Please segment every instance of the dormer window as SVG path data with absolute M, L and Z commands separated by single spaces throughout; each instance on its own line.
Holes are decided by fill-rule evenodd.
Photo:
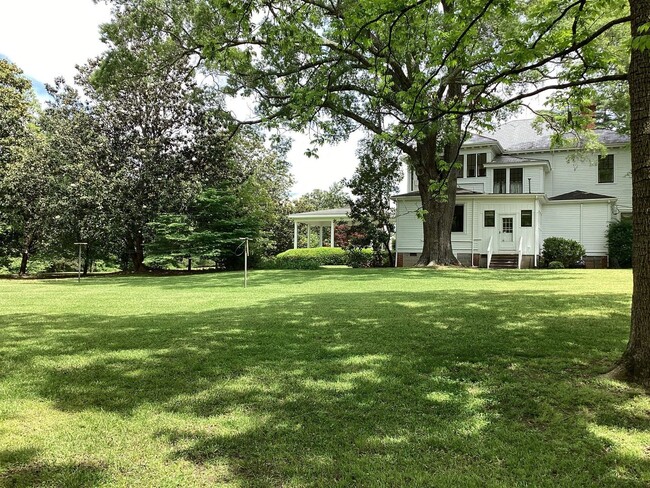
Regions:
M 487 153 L 480 153 L 476 154 L 466 154 L 466 178 L 485 177 L 487 174 L 486 170 L 485 165 L 487 161 Z

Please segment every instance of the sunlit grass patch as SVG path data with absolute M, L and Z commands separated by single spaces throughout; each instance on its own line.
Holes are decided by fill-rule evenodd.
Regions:
M 240 272 L 173 277 L 125 277 L 67 281 L 0 281 L 0 486 L 647 486 L 650 482 L 650 399 L 640 388 L 600 378 L 625 348 L 629 326 L 631 272 L 579 270 L 505 272 L 449 269 L 328 269 L 317 271 L 254 271 L 245 290 Z

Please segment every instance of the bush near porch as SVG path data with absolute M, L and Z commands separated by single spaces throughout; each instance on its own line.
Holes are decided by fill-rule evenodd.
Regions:
M 326 265 L 347 265 L 346 252 L 340 248 L 319 247 L 317 248 L 308 248 L 292 249 L 278 254 L 273 261 L 273 267 L 277 269 L 317 269 L 321 266 Z
M 578 242 L 574 240 L 557 237 L 550 237 L 544 240 L 542 254 L 544 267 L 549 267 L 550 263 L 555 262 L 559 262 L 566 268 L 573 267 L 582 259 L 586 252 L 584 246 Z

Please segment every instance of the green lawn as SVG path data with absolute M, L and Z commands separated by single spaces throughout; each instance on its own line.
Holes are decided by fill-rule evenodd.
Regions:
M 383 270 L 332 269 L 317 271 L 255 271 L 245 291 L 240 273 L 169 277 L 96 278 L 83 281 L 0 281 L 0 486 L 551 486 L 648 486 L 650 482 L 650 400 L 641 389 L 599 378 L 622 352 L 628 335 L 631 272 L 611 270 L 506 271 L 389 269 Z

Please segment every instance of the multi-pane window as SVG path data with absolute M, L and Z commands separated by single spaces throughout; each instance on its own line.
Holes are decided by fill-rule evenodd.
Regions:
M 470 154 L 466 155 L 466 177 L 482 177 L 486 176 L 486 170 L 485 165 L 487 162 L 487 153 L 480 153 L 478 154 Z
M 495 210 L 485 210 L 484 213 L 484 227 L 495 227 Z
M 517 194 L 523 193 L 523 168 L 510 168 L 510 193 Z
M 614 155 L 608 155 L 604 157 L 599 157 L 598 162 L 598 183 L 614 183 Z
M 532 210 L 521 210 L 521 227 L 532 227 Z
M 464 205 L 456 205 L 454 210 L 454 214 L 452 224 L 452 232 L 464 232 Z
M 493 181 L 494 179 L 493 186 L 493 193 L 501 194 L 506 193 L 506 169 L 500 168 L 502 169 L 494 169 L 493 176 L 494 176 Z

